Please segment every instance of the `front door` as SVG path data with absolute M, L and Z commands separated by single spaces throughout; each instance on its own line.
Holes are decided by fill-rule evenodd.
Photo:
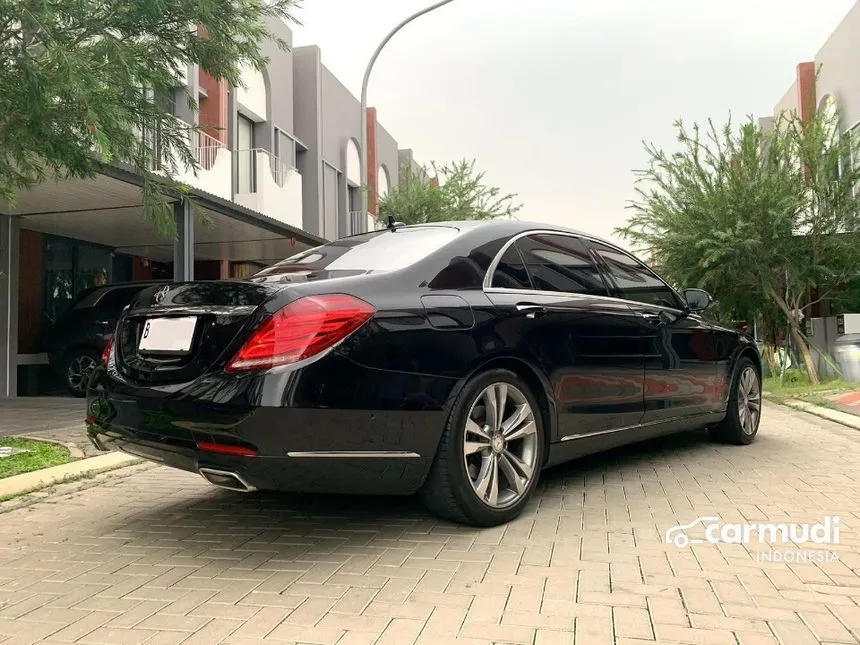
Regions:
M 608 297 L 607 287 L 581 239 L 570 235 L 536 234 L 520 239 L 507 250 L 493 276 L 487 294 L 508 325 L 514 325 L 512 336 L 521 339 L 523 353 L 530 354 L 549 376 L 558 414 L 558 440 L 617 429 L 637 424 L 643 415 L 643 392 L 644 364 L 639 347 L 641 341 L 638 321 L 628 305 Z
M 718 370 L 715 333 L 712 327 L 698 315 L 687 312 L 682 298 L 646 266 L 628 254 L 598 242 L 588 241 L 589 245 L 601 261 L 609 280 L 612 295 L 627 302 L 635 314 L 641 336 L 643 357 L 645 361 L 644 414 L 641 423 L 650 423 L 709 412 L 721 408 L 720 395 L 717 380 Z

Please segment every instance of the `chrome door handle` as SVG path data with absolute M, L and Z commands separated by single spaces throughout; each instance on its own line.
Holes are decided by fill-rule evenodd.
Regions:
M 545 307 L 541 305 L 530 303 L 520 303 L 515 306 L 519 313 L 524 313 L 527 317 L 532 318 L 544 315 L 547 311 Z
M 645 312 L 640 314 L 642 319 L 651 324 L 657 325 L 663 323 L 664 321 L 663 317 L 658 313 L 649 312 Z

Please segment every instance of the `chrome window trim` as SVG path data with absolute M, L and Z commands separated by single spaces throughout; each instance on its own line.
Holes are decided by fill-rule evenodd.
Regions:
M 521 238 L 533 235 L 557 235 L 581 239 L 588 239 L 595 241 L 602 242 L 603 241 L 590 236 L 577 234 L 569 232 L 549 229 L 533 229 L 518 233 L 509 239 L 502 247 L 488 267 L 483 283 L 483 287 L 485 291 L 492 287 L 492 277 L 500 262 L 502 257 L 513 244 Z
M 610 300 L 640 307 L 644 306 L 679 314 L 683 314 L 685 310 L 610 296 L 592 295 L 577 293 L 492 287 L 492 278 L 503 256 L 512 245 L 521 238 L 536 235 L 555 235 L 580 239 L 602 244 L 617 252 L 630 258 L 638 264 L 645 266 L 646 270 L 678 297 L 680 302 L 684 302 L 684 298 L 675 289 L 643 263 L 628 252 L 607 241 L 591 235 L 548 229 L 534 229 L 518 233 L 509 239 L 502 247 L 490 263 L 483 281 L 483 293 L 517 293 L 556 296 L 560 295 L 577 298 L 597 298 Z M 604 281 L 603 272 L 600 267 L 596 266 Z
M 622 303 L 629 306 L 644 307 L 665 311 L 676 315 L 685 313 L 681 310 L 674 308 L 628 300 L 611 296 L 592 295 L 577 293 L 520 289 L 493 287 L 494 288 L 484 289 L 484 293 L 489 294 L 495 293 L 516 295 L 519 294 L 524 296 L 531 295 L 535 295 L 557 297 L 563 297 L 569 299 L 593 299 L 608 300 L 617 303 Z M 690 313 L 695 315 L 695 311 Z

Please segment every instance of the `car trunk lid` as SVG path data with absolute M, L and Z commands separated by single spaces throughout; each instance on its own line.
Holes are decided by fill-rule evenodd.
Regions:
M 170 284 L 145 288 L 129 306 L 119 322 L 115 344 L 116 369 L 126 380 L 139 385 L 163 385 L 190 381 L 229 359 L 231 351 L 236 351 L 244 336 L 244 330 L 262 316 L 261 306 L 275 294 L 288 287 L 284 285 L 258 284 L 245 281 L 218 280 Z

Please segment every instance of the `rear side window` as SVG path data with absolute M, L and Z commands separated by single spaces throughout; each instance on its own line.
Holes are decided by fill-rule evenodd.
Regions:
M 497 288 L 526 289 L 533 289 L 521 255 L 516 245 L 517 244 L 513 244 L 505 251 L 498 264 L 493 275 L 491 286 Z
M 641 262 L 626 254 L 598 242 L 590 241 L 589 244 L 594 251 L 604 262 L 613 285 L 613 295 L 626 300 L 676 309 L 682 309 L 682 304 L 674 291 Z
M 606 285 L 587 249 L 581 239 L 572 236 L 562 235 L 540 234 L 521 239 L 517 243 L 521 251 L 529 274 L 536 290 L 608 296 Z
M 315 274 L 319 277 L 333 277 L 377 271 L 392 271 L 404 268 L 428 256 L 456 238 L 460 231 L 453 227 L 432 227 L 400 228 L 393 232 L 387 229 L 349 237 L 292 256 L 250 277 L 253 281 L 262 281 L 282 279 L 292 274 L 308 279 L 314 279 Z

